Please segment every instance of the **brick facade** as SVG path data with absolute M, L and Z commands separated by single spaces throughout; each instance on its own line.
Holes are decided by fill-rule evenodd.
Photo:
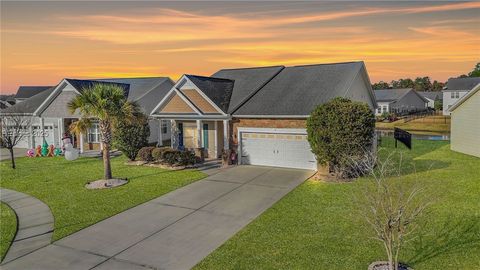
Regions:
M 293 128 L 297 129 L 306 128 L 306 119 L 288 119 L 266 118 L 259 119 L 245 118 L 234 118 L 231 122 L 230 131 L 231 129 L 231 141 L 234 146 L 238 145 L 238 128 L 241 127 L 264 128 Z

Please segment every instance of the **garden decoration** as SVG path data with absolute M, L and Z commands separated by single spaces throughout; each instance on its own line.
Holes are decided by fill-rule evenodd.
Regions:
M 49 157 L 53 157 L 54 155 L 55 146 L 54 145 L 50 145 L 48 148 L 48 151 L 47 156 Z
M 55 148 L 54 153 L 55 156 L 60 156 L 62 154 L 62 150 L 59 148 Z
M 41 148 L 41 155 L 43 156 L 47 156 L 48 152 L 48 144 L 44 139 L 44 142 Z
M 35 157 L 40 157 L 42 156 L 41 151 L 42 151 L 42 147 L 39 145 L 38 145 L 35 150 Z
M 27 152 L 27 156 L 30 157 L 34 157 L 35 155 L 35 150 L 33 149 L 29 149 Z
M 74 146 L 70 143 L 69 143 L 64 146 L 65 149 L 64 154 L 66 160 L 72 161 L 78 158 L 79 154 L 79 153 L 78 149 L 72 147 Z

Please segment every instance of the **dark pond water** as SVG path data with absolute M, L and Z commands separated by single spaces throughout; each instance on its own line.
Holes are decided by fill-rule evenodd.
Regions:
M 436 133 L 428 134 L 421 134 L 411 133 L 413 139 L 423 140 L 442 141 L 449 141 L 450 139 L 450 134 L 434 134 Z M 392 137 L 393 137 L 393 131 L 377 130 L 377 133 L 381 135 L 381 136 Z

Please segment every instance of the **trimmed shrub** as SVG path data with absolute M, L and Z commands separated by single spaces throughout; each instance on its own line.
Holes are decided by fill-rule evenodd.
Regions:
M 152 151 L 156 148 L 154 147 L 150 147 L 150 146 L 148 147 L 142 147 L 138 152 L 138 157 L 143 161 L 149 162 L 153 161 Z
M 113 140 L 113 145 L 131 160 L 135 160 L 140 149 L 148 144 L 148 138 L 150 134 L 150 131 L 148 123 L 145 118 L 139 118 L 139 121 L 134 121 L 130 123 L 125 122 L 121 122 L 116 125 Z
M 158 161 L 162 160 L 163 158 L 163 153 L 172 148 L 166 147 L 161 147 L 159 148 L 154 148 L 152 151 L 152 156 L 153 160 Z
M 354 102 L 345 98 L 338 97 L 324 104 L 318 106 L 311 114 L 307 121 L 308 140 L 310 144 L 312 151 L 316 156 L 318 163 L 324 165 L 329 165 L 330 169 L 334 171 L 338 177 L 348 177 L 349 169 L 352 159 L 360 158 L 367 151 L 371 150 L 374 135 L 375 125 L 375 117 L 371 109 L 366 103 Z
M 180 153 L 177 160 L 178 164 L 185 166 L 192 165 L 194 165 L 196 162 L 196 157 L 194 153 L 190 151 L 180 151 Z

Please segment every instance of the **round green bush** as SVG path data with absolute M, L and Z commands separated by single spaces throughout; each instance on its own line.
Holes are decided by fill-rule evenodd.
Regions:
M 366 151 L 370 151 L 373 143 L 375 128 L 375 117 L 373 111 L 366 103 L 354 102 L 346 98 L 338 97 L 330 101 L 315 108 L 307 120 L 307 128 L 308 138 L 312 151 L 316 156 L 318 163 L 322 165 L 329 165 L 330 169 L 343 178 L 348 171 L 349 165 L 353 159 L 361 157 Z

